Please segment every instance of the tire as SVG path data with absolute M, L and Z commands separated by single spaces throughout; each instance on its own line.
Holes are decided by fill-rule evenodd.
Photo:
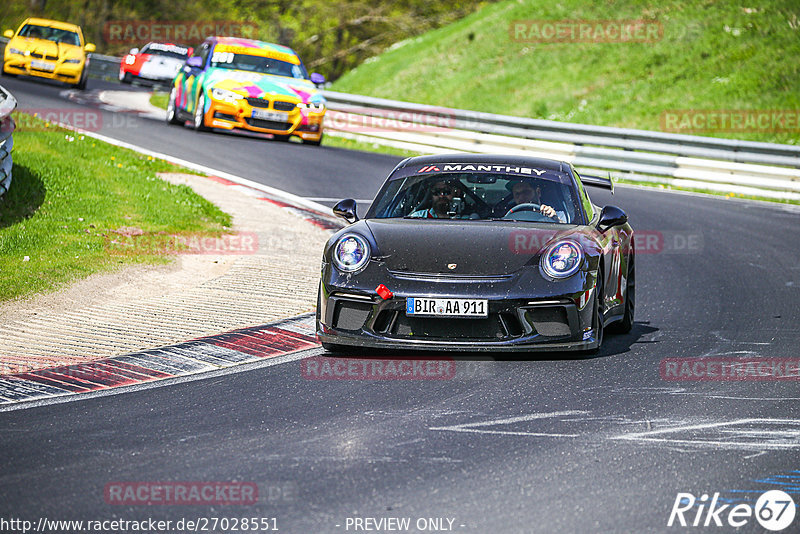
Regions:
M 626 334 L 630 332 L 634 324 L 635 308 L 635 253 L 632 251 L 628 259 L 628 265 L 626 281 L 626 295 L 624 315 L 622 319 L 609 326 L 609 332 L 617 334 Z
M 595 289 L 595 295 L 593 307 L 593 328 L 595 331 L 595 336 L 598 342 L 597 347 L 583 351 L 581 352 L 586 355 L 594 355 L 598 353 L 602 345 L 604 334 L 604 321 L 602 304 L 604 289 L 603 285 L 604 275 L 602 270 L 598 270 L 598 277 Z
M 132 82 L 132 77 L 130 73 L 126 72 L 124 74 L 120 73 L 119 80 L 121 83 L 126 84 L 131 84 Z
M 342 354 L 348 352 L 349 348 L 341 345 L 324 342 L 321 342 L 322 346 L 325 351 L 329 353 L 336 354 Z
M 197 104 L 194 112 L 193 121 L 193 125 L 195 130 L 199 132 L 205 132 L 211 130 L 205 125 L 204 110 L 204 102 L 205 98 L 201 88 L 201 91 L 198 97 Z
M 167 124 L 174 125 L 181 125 L 184 121 L 178 119 L 177 107 L 175 101 L 175 90 L 173 86 L 169 96 L 166 113 L 166 120 Z
M 303 139 L 303 144 L 307 144 L 311 146 L 320 146 L 322 142 L 324 136 L 322 135 L 321 134 L 319 140 L 313 141 Z
M 284 142 L 288 142 L 291 136 L 290 135 L 278 134 L 272 134 L 273 136 L 273 140 L 276 141 Z
M 88 75 L 87 74 L 86 70 L 85 68 L 80 79 L 78 83 L 74 84 L 73 87 L 77 89 L 82 91 L 86 89 Z

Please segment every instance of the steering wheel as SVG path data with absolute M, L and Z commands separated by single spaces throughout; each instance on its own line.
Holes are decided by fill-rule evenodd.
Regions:
M 529 203 L 523 203 L 515 206 L 508 210 L 503 219 L 544 222 L 549 222 L 554 220 L 554 217 L 547 216 L 542 213 L 541 214 L 540 205 Z M 521 218 L 514 217 L 512 216 L 518 213 L 523 214 Z

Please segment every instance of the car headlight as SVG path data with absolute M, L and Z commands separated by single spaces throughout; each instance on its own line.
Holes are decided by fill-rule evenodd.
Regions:
M 582 264 L 584 254 L 582 248 L 575 242 L 563 240 L 565 241 L 559 241 L 549 246 L 541 257 L 540 262 L 541 267 L 546 274 L 553 278 L 566 278 L 572 275 L 579 270 Z
M 66 64 L 79 64 L 81 60 L 80 59 L 72 58 L 68 58 L 70 59 L 65 59 L 64 62 Z
M 222 101 L 234 104 L 237 104 L 239 100 L 243 98 L 242 96 L 232 91 L 224 89 L 218 88 L 212 88 L 211 95 L 213 99 Z
M 366 265 L 370 258 L 370 247 L 366 240 L 361 236 L 354 234 L 348 234 L 341 237 L 335 245 L 332 256 L 333 262 L 338 269 L 345 272 L 354 272 L 360 270 Z
M 9 47 L 8 50 L 10 54 L 25 55 L 27 55 L 26 51 L 25 51 L 11 47 Z
M 325 104 L 321 102 L 310 102 L 308 103 L 298 103 L 298 108 L 302 109 L 306 109 L 309 111 L 316 113 L 321 113 L 325 108 Z

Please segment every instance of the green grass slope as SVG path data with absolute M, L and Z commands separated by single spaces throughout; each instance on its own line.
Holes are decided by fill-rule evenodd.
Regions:
M 678 132 L 794 144 L 800 139 L 800 6 L 795 0 L 734 2 L 661 0 L 656 2 L 628 0 L 593 2 L 565 0 L 556 3 L 543 0 L 511 0 L 488 6 L 461 21 L 398 44 L 346 74 L 333 85 L 332 90 L 463 109 L 578 123 L 661 130 L 663 113 L 678 110 L 788 110 L 790 123 L 755 126 L 751 132 L 687 131 Z M 645 19 L 656 21 L 664 31 L 654 42 L 584 42 L 532 43 L 515 40 L 512 23 L 519 20 L 554 21 L 590 21 Z

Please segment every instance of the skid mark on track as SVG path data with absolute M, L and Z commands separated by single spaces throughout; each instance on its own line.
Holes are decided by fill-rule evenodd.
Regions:
M 760 451 L 771 450 L 783 450 L 800 448 L 800 420 L 788 419 L 772 419 L 748 418 L 729 421 L 691 425 L 684 425 L 644 432 L 622 434 L 609 438 L 615 440 L 625 440 L 676 445 L 689 445 L 697 447 L 711 447 L 725 449 L 751 449 Z
M 469 423 L 449 426 L 437 427 L 430 427 L 429 430 L 440 431 L 465 432 L 489 434 L 512 435 L 522 436 L 545 437 L 575 438 L 580 436 L 579 434 L 571 433 L 537 432 L 527 431 L 514 431 L 491 429 L 485 427 L 489 427 L 528 422 L 541 419 L 546 419 L 578 415 L 588 414 L 588 411 L 578 410 L 543 413 L 537 413 L 507 418 L 474 423 Z

